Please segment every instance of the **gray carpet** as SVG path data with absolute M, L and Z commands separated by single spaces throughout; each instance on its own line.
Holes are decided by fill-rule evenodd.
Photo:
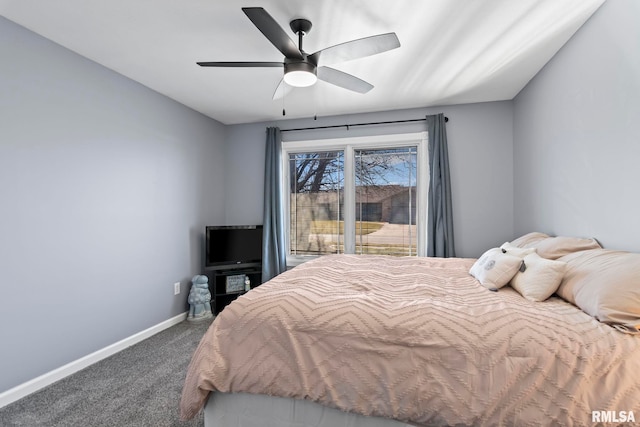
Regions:
M 107 426 L 111 427 L 130 426 L 179 426 L 192 427 L 204 425 L 202 414 L 188 422 L 180 421 L 178 408 L 181 391 L 188 364 L 199 341 L 210 324 L 210 320 L 193 323 L 184 321 L 116 354 L 5 407 L 0 410 L 0 426 L 83 426 L 92 427 Z

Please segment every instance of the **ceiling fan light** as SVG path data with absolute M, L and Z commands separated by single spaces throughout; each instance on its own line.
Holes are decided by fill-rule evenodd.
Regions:
M 284 80 L 288 85 L 296 87 L 307 87 L 315 84 L 317 80 L 317 76 L 315 74 L 308 71 L 290 71 L 284 75 Z
M 286 84 L 295 87 L 307 87 L 315 84 L 317 80 L 316 67 L 308 62 L 291 62 L 289 63 L 285 63 L 284 72 L 284 80 Z

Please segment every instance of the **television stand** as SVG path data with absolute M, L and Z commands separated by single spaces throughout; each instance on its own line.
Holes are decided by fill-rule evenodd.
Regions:
M 205 267 L 205 274 L 209 279 L 208 283 L 212 299 L 212 311 L 217 314 L 224 309 L 227 305 L 250 289 L 257 287 L 262 283 L 262 265 L 258 263 L 250 264 L 234 264 Z

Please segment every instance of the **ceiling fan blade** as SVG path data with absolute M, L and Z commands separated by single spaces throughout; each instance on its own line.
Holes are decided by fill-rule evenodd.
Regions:
M 371 90 L 374 86 L 365 81 L 358 78 L 350 74 L 325 66 L 317 68 L 317 77 L 322 80 L 334 85 L 353 91 L 364 94 Z
M 247 7 L 242 9 L 247 16 L 254 24 L 273 45 L 288 58 L 304 59 L 302 54 L 296 45 L 278 23 L 261 7 Z
M 285 63 L 281 62 L 197 62 L 197 65 L 204 67 L 283 67 Z
M 395 33 L 392 32 L 354 40 L 329 47 L 314 53 L 308 58 L 316 64 L 332 64 L 373 55 L 400 47 L 400 43 Z
M 281 79 L 276 89 L 275 90 L 272 98 L 273 100 L 280 99 L 289 94 L 293 89 L 293 87 L 289 85 L 284 82 L 284 79 Z

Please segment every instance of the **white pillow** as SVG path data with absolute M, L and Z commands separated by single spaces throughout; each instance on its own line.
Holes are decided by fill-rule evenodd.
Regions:
M 565 262 L 551 260 L 540 257 L 537 253 L 532 253 L 524 257 L 524 267 L 517 272 L 510 282 L 511 286 L 525 298 L 531 301 L 543 301 L 550 297 L 558 288 L 564 276 L 567 266 Z
M 595 238 L 581 238 L 566 236 L 558 236 L 541 240 L 531 244 L 530 246 L 536 248 L 536 253 L 544 258 L 554 260 L 571 253 L 594 249 L 601 249 L 602 247 Z
M 513 245 L 509 242 L 505 242 L 500 248 L 506 253 L 523 258 L 527 255 L 537 252 L 535 248 L 521 248 Z
M 506 285 L 514 276 L 522 263 L 522 258 L 502 252 L 501 248 L 492 248 L 487 251 L 474 263 L 469 272 L 474 277 L 485 287 L 494 291 Z
M 567 263 L 567 270 L 557 292 L 559 296 L 576 305 L 588 314 L 602 322 L 614 325 L 620 331 L 629 333 L 640 334 L 640 254 L 627 252 L 601 249 L 594 249 L 572 253 L 565 256 L 560 260 Z
M 515 239 L 510 242 L 514 246 L 523 248 L 530 247 L 536 243 L 551 237 L 545 233 L 537 232 L 531 232 L 519 237 Z

